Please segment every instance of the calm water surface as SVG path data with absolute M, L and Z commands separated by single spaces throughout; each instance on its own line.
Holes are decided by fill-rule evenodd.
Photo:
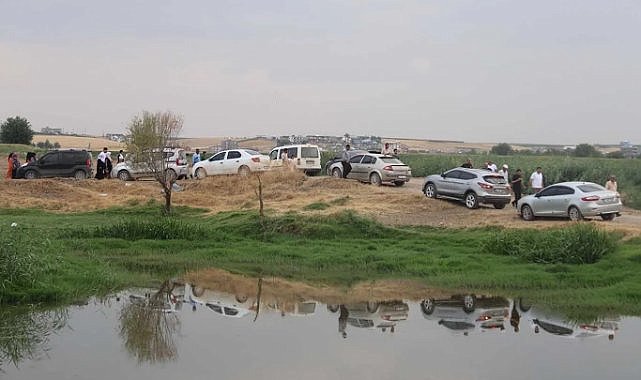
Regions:
M 286 301 L 268 297 L 253 299 L 209 289 L 205 290 L 185 285 L 166 292 L 140 289 L 122 293 L 104 300 L 93 300 L 85 305 L 45 311 L 3 308 L 0 326 L 0 378 L 16 379 L 311 379 L 641 379 L 641 319 L 636 317 L 610 317 L 588 322 L 568 322 L 560 315 L 543 307 L 498 297 L 471 297 L 456 296 L 422 300 L 397 299 L 326 304 L 311 300 Z

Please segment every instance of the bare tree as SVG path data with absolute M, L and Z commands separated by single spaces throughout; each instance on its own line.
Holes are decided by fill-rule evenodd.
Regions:
M 175 143 L 177 137 L 182 129 L 183 123 L 182 116 L 176 115 L 169 111 L 152 113 L 144 110 L 142 115 L 134 117 L 128 126 L 129 138 L 127 145 L 127 150 L 134 154 L 135 159 L 139 164 L 146 165 L 156 180 L 162 187 L 165 200 L 164 211 L 168 214 L 171 210 L 171 200 L 173 185 L 177 178 L 176 172 L 169 167 L 169 163 L 166 158 L 166 148 Z

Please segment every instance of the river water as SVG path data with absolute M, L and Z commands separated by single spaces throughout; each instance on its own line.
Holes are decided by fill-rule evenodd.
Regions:
M 524 300 L 478 295 L 442 295 L 420 299 L 416 297 L 368 300 L 346 297 L 344 302 L 334 296 L 324 297 L 325 302 L 309 299 L 278 298 L 274 293 L 251 297 L 184 284 L 158 289 L 134 289 L 102 299 L 93 299 L 85 304 L 46 310 L 27 308 L 2 308 L 0 327 L 0 378 L 15 379 L 342 379 L 641 379 L 641 319 L 637 317 L 608 316 L 584 321 L 571 321 L 543 305 L 529 305 Z

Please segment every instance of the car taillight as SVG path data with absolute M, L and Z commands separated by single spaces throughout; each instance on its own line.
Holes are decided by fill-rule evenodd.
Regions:
M 260 162 L 260 158 L 258 157 L 253 157 L 252 156 L 251 161 L 258 163 Z
M 491 317 L 487 315 L 482 315 L 477 318 L 477 321 L 486 321 L 491 319 Z
M 489 184 L 482 182 L 477 182 L 478 185 L 482 188 L 486 190 L 490 190 L 493 189 L 493 186 Z
M 588 196 L 584 197 L 581 198 L 582 201 L 589 202 L 598 201 L 600 199 L 599 196 L 593 195 L 592 196 Z
M 384 167 L 383 166 L 383 170 L 388 171 L 393 171 L 393 167 L 389 165 L 388 165 Z

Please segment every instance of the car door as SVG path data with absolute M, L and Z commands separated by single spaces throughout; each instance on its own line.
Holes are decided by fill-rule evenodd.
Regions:
M 362 169 L 362 180 L 365 181 L 369 181 L 369 176 L 370 178 L 371 173 L 375 171 L 375 164 L 377 160 L 377 158 L 373 156 L 369 155 L 364 155 L 362 160 L 361 161 L 360 165 Z
M 462 198 L 469 189 L 472 188 L 472 181 L 479 179 L 476 174 L 464 171 L 460 171 L 458 179 L 452 179 L 452 185 L 453 193 L 458 197 Z
M 456 184 L 459 179 L 462 172 L 459 170 L 450 170 L 442 175 L 440 179 L 437 182 L 437 190 L 439 194 L 450 196 L 455 196 L 455 188 Z
M 224 162 L 223 162 L 227 152 L 223 151 L 216 154 L 210 158 L 204 166 L 206 171 L 208 175 L 218 175 L 223 174 L 223 166 Z
M 242 165 L 241 160 L 242 155 L 240 151 L 236 150 L 229 150 L 222 164 L 223 168 L 222 172 L 225 174 L 236 174 L 240 166 Z
M 363 154 L 359 155 L 358 155 L 351 157 L 349 161 L 352 168 L 352 169 L 346 178 L 361 180 L 362 182 L 364 177 L 363 172 L 364 170 L 360 162 L 363 158 Z
M 532 208 L 535 215 L 540 216 L 549 216 L 553 215 L 554 205 L 554 198 L 558 193 L 558 186 L 551 186 L 544 189 L 535 195 L 532 204 Z
M 60 166 L 60 152 L 52 152 L 47 154 L 46 154 L 39 160 L 38 165 L 39 170 L 42 177 L 53 177 L 58 176 L 61 169 Z
M 567 216 L 567 212 L 575 191 L 571 187 L 563 186 L 556 186 L 556 194 L 548 198 L 549 216 Z

